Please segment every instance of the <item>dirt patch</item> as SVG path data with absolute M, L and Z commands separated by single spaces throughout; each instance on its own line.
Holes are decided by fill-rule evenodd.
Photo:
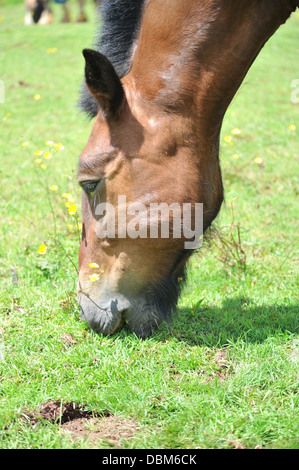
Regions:
M 66 433 L 75 441 L 82 441 L 84 438 L 90 446 L 95 447 L 98 441 L 105 442 L 112 446 L 121 447 L 121 441 L 131 438 L 139 428 L 137 423 L 131 419 L 125 419 L 118 416 L 114 416 L 106 411 L 99 413 L 86 410 L 85 407 L 71 402 L 67 403 L 63 403 L 60 401 L 47 402 L 37 413 L 24 413 L 23 416 L 31 425 L 35 425 L 40 422 L 48 422 L 57 424 L 62 431 Z
M 64 431 L 70 434 L 71 438 L 74 440 L 79 440 L 86 439 L 87 443 L 95 447 L 98 441 L 101 441 L 115 447 L 121 447 L 121 441 L 126 440 L 133 436 L 138 429 L 138 425 L 134 420 L 130 420 L 115 416 L 107 416 L 100 419 L 93 418 L 88 420 L 84 419 L 76 419 L 61 426 Z

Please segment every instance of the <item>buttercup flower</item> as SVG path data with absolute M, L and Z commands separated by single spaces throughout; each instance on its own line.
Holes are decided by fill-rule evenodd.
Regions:
M 34 155 L 39 156 L 41 156 L 43 153 L 44 152 L 40 150 L 36 150 L 34 153 Z
M 50 141 L 46 141 L 45 144 L 46 145 L 50 146 L 54 145 L 54 142 L 49 140 Z
M 58 190 L 58 186 L 56 185 L 52 185 L 48 188 L 52 191 L 57 191 Z
M 50 152 L 45 152 L 44 157 L 44 158 L 48 160 L 52 158 L 52 153 Z
M 63 150 L 64 148 L 63 144 L 59 143 L 55 144 L 54 145 L 55 149 L 58 151 L 59 150 Z
M 34 97 L 35 100 L 40 100 L 41 96 L 39 94 L 35 94 Z
M 75 215 L 77 211 L 77 206 L 75 204 L 71 204 L 68 208 L 69 214 L 71 215 Z
M 241 130 L 237 128 L 235 128 L 231 130 L 231 133 L 234 135 L 239 135 L 241 132 Z
M 240 157 L 238 154 L 234 154 L 232 157 L 235 159 L 239 159 Z
M 99 281 L 100 275 L 95 273 L 91 275 L 90 274 L 89 278 L 91 281 L 92 282 L 96 282 L 98 279 Z
M 47 168 L 46 165 L 42 164 L 40 166 L 41 169 L 45 170 Z
M 224 138 L 224 141 L 228 143 L 232 146 L 234 145 L 232 138 L 232 136 L 228 135 L 227 134 Z
M 260 165 L 264 164 L 263 163 L 263 162 L 262 158 L 258 157 L 257 157 L 254 159 L 255 163 L 256 163 Z
M 94 263 L 89 263 L 89 267 L 92 268 L 99 268 L 99 265 L 98 264 L 93 262 Z
M 68 201 L 74 202 L 72 201 L 74 201 L 73 197 L 71 193 L 63 193 L 62 196 L 63 198 L 68 199 Z
M 41 244 L 37 252 L 39 253 L 37 254 L 45 254 L 47 250 L 47 246 L 45 244 Z
M 24 142 L 23 141 L 21 145 L 24 147 L 28 146 L 29 144 L 29 142 L 27 141 Z
M 292 123 L 289 127 L 289 128 L 291 131 L 296 130 L 296 126 L 293 124 Z
M 39 159 L 35 159 L 35 163 L 40 164 L 42 161 L 42 159 L 38 158 Z

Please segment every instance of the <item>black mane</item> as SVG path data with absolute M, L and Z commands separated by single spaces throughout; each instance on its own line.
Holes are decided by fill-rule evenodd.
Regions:
M 145 0 L 101 0 L 99 8 L 99 13 L 102 20 L 102 24 L 99 28 L 94 47 L 98 51 L 105 55 L 113 65 L 120 78 L 124 77 L 129 71 L 131 63 L 131 51 L 139 29 L 144 1 Z M 84 82 L 81 92 L 79 103 L 80 108 L 92 117 L 97 114 L 98 106 L 96 101 L 89 91 Z

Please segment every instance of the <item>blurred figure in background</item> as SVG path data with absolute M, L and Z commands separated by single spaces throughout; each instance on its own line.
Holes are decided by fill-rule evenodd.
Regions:
M 53 14 L 52 10 L 50 6 L 50 0 L 25 0 L 25 10 L 26 10 L 24 22 L 25 25 L 30 25 L 36 23 L 42 25 L 51 23 L 53 20 Z M 53 0 L 57 3 L 61 4 L 63 9 L 63 15 L 62 22 L 70 22 L 71 20 L 69 8 L 69 5 L 67 4 L 67 0 Z M 79 8 L 79 14 L 77 22 L 86 22 L 87 18 L 84 11 L 84 6 L 85 0 L 78 0 Z M 100 0 L 94 0 L 96 5 L 100 3 Z

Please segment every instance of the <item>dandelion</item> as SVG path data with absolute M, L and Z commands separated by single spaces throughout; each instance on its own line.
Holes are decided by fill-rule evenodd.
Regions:
M 224 141 L 228 143 L 232 146 L 234 145 L 232 138 L 232 136 L 228 135 L 227 134 L 224 138 Z
M 292 131 L 296 130 L 296 126 L 293 124 L 292 123 L 289 127 L 290 130 Z
M 231 132 L 233 135 L 237 135 L 241 134 L 241 130 L 237 128 L 235 128 L 231 130 Z
M 27 141 L 24 142 L 23 141 L 21 145 L 24 147 L 28 146 L 29 144 L 29 142 Z
M 52 185 L 48 188 L 52 191 L 57 191 L 58 190 L 58 186 L 56 185 Z
M 40 100 L 41 96 L 39 94 L 35 94 L 34 97 L 35 100 Z
M 34 155 L 39 156 L 41 156 L 43 153 L 44 152 L 40 150 L 36 150 L 34 153 Z
M 52 153 L 50 152 L 45 152 L 44 154 L 44 158 L 48 160 L 52 158 Z
M 73 204 L 68 207 L 68 211 L 70 215 L 75 215 L 77 211 L 77 206 L 74 204 Z
M 40 167 L 43 171 L 44 170 L 48 167 L 46 165 L 42 164 L 41 163 Z
M 92 281 L 90 282 L 95 282 L 99 280 L 100 276 L 100 275 L 95 273 L 91 275 L 90 274 L 89 279 Z
M 45 142 L 45 145 L 50 146 L 54 145 L 54 142 L 49 140 Z
M 47 250 L 47 246 L 45 244 L 41 244 L 37 252 L 39 253 L 37 254 L 45 254 Z
M 38 158 L 36 160 L 35 158 L 35 163 L 39 164 L 42 163 L 42 159 Z
M 99 265 L 97 263 L 91 262 L 93 263 L 89 263 L 89 267 L 92 268 L 99 268 Z
M 237 154 L 233 154 L 232 158 L 233 157 L 234 159 L 238 159 L 241 157 Z

